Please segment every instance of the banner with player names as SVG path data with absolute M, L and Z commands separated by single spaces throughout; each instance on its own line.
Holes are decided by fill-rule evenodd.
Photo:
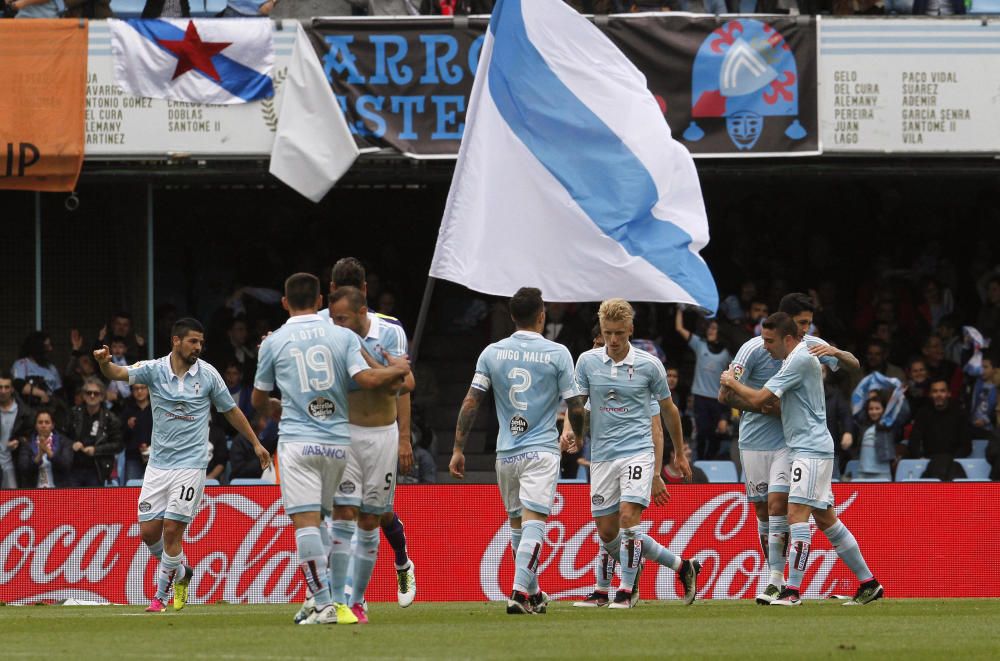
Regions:
M 0 490 L 0 601 L 10 604 L 49 602 L 72 598 L 124 604 L 146 604 L 153 594 L 156 565 L 141 540 L 136 515 L 139 488 Z M 994 521 L 1000 513 L 1000 486 L 996 483 L 928 484 L 924 483 L 834 484 L 838 514 L 856 537 L 872 571 L 885 586 L 887 598 L 922 597 L 1000 597 L 1000 570 L 991 560 L 1000 540 Z M 304 583 L 298 568 L 293 528 L 282 508 L 279 487 L 207 487 L 199 511 L 185 534 L 185 553 L 195 572 L 190 585 L 190 603 L 288 603 L 304 599 Z M 395 509 L 405 524 L 409 552 L 416 568 L 419 601 L 479 601 L 504 599 L 510 591 L 514 573 L 508 522 L 495 485 L 418 485 L 398 487 Z M 748 599 L 767 586 L 768 568 L 758 541 L 755 517 L 739 484 L 672 485 L 669 506 L 650 508 L 643 516 L 642 529 L 678 555 L 699 560 L 705 566 L 699 581 L 699 599 Z M 597 546 L 588 485 L 560 485 L 549 522 L 539 566 L 540 585 L 556 599 L 577 599 L 592 590 Z M 858 583 L 822 534 L 816 530 L 802 588 L 805 599 L 852 595 Z M 392 551 L 384 544 L 366 597 L 371 601 L 396 601 L 396 586 Z M 678 599 L 682 593 L 673 571 L 648 564 L 640 586 L 646 599 Z M 962 567 L 942 581 L 943 566 Z
M 675 136 L 695 157 L 801 155 L 819 154 L 816 90 L 816 24 L 814 19 L 765 16 L 720 18 L 709 16 L 643 14 L 614 16 L 596 24 L 644 74 Z M 414 158 L 455 158 L 464 131 L 466 110 L 488 20 L 485 16 L 454 21 L 449 18 L 368 20 L 314 18 L 309 33 L 361 149 L 391 148 Z

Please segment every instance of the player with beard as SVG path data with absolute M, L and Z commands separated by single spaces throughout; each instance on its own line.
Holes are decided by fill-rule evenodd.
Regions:
M 139 498 L 138 515 L 141 536 L 153 556 L 160 560 L 157 576 L 157 591 L 146 612 L 165 611 L 171 584 L 174 588 L 174 609 L 179 610 L 185 606 L 192 568 L 186 564 L 182 546 L 183 533 L 198 509 L 203 493 L 208 460 L 210 411 L 212 404 L 235 429 L 252 443 L 262 468 L 267 468 L 271 460 L 242 411 L 236 405 L 223 379 L 214 367 L 200 358 L 204 344 L 204 329 L 196 319 L 184 318 L 176 321 L 171 330 L 172 353 L 156 360 L 144 361 L 126 367 L 113 364 L 107 345 L 93 352 L 105 378 L 148 386 L 153 413 L 153 425 L 150 457 Z

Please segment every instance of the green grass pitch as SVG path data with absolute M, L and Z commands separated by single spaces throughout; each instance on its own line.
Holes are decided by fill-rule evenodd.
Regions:
M 290 622 L 298 605 L 235 606 L 231 605 L 191 606 L 179 613 L 145 614 L 141 607 L 83 607 L 33 606 L 0 608 L 0 659 L 218 659 L 422 659 L 679 658 L 828 658 L 937 659 L 1000 658 L 1000 600 L 977 600 L 889 600 L 862 608 L 844 608 L 837 602 L 807 602 L 799 608 L 758 607 L 751 602 L 698 602 L 689 609 L 675 602 L 644 602 L 632 611 L 576 609 L 567 602 L 552 603 L 548 614 L 540 616 L 507 616 L 501 603 L 417 603 L 404 611 L 393 604 L 372 604 L 369 625 L 300 627 Z

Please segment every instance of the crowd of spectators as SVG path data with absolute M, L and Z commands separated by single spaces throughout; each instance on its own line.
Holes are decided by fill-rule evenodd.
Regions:
M 587 14 L 603 14 L 637 12 L 664 12 L 677 11 L 712 14 L 749 14 L 916 15 L 944 16 L 965 14 L 967 10 L 965 0 L 566 0 L 574 9 Z M 483 15 L 492 12 L 494 0 L 228 0 L 224 10 L 218 13 L 219 17 L 240 17 L 305 18 L 315 16 L 360 16 Z M 3 0 L 4 16 L 26 18 L 84 17 L 100 19 L 114 17 L 113 0 Z M 141 15 L 145 18 L 178 18 L 191 16 L 190 0 L 145 0 Z
M 104 381 L 91 351 L 108 344 L 114 363 L 125 366 L 148 356 L 145 337 L 135 333 L 130 313 L 114 312 L 107 324 L 87 338 L 79 329 L 71 330 L 66 347 L 70 357 L 63 369 L 54 362 L 55 347 L 49 334 L 41 331 L 29 333 L 10 369 L 0 368 L 0 488 L 77 487 L 120 485 L 143 478 L 150 452 L 154 413 L 146 385 Z M 226 299 L 226 303 L 209 320 L 204 358 L 219 370 L 235 402 L 250 421 L 263 445 L 274 455 L 278 441 L 277 423 L 271 418 L 257 415 L 251 404 L 251 390 L 256 368 L 258 340 L 282 323 L 279 292 L 264 288 L 241 287 Z M 206 477 L 224 484 L 235 479 L 262 479 L 262 470 L 250 442 L 228 425 L 223 416 L 213 411 L 209 432 L 210 458 Z M 435 459 L 430 451 L 435 433 L 426 423 L 419 406 L 413 406 L 411 429 L 415 466 L 398 480 L 403 483 L 424 483 L 436 481 Z M 377 274 L 371 274 L 369 287 L 374 298 L 372 309 L 386 311 L 393 295 L 380 287 Z M 169 351 L 168 338 L 155 338 L 157 356 Z

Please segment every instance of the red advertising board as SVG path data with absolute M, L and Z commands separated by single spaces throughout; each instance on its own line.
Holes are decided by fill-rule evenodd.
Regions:
M 152 594 L 155 566 L 140 539 L 135 514 L 138 489 L 109 489 L 0 491 L 0 601 L 19 603 L 75 597 L 107 600 L 116 603 L 146 603 Z M 995 521 L 1000 503 L 1000 485 L 991 483 L 935 484 L 864 484 L 834 485 L 842 520 L 854 533 L 873 572 L 885 584 L 887 597 L 1000 597 L 1000 571 L 991 560 L 1000 543 Z M 277 603 L 302 600 L 304 585 L 297 569 L 293 532 L 283 512 L 278 487 L 208 487 L 198 515 L 189 527 L 184 550 L 196 573 L 191 584 L 192 602 Z M 406 527 L 409 550 L 417 569 L 418 601 L 503 599 L 514 577 L 507 522 L 495 486 L 449 485 L 445 486 L 401 486 L 396 492 L 397 510 Z M 650 535 L 680 555 L 699 559 L 704 564 L 699 597 L 716 599 L 751 598 L 766 580 L 766 566 L 758 542 L 753 515 L 738 485 L 674 485 L 669 506 L 650 508 L 642 523 Z M 561 485 L 547 533 L 547 544 L 540 566 L 540 585 L 556 598 L 570 598 L 590 592 L 596 547 L 587 485 Z M 806 598 L 853 592 L 857 582 L 818 531 L 803 585 Z M 395 600 L 395 578 L 392 552 L 384 540 L 368 596 L 371 601 Z M 671 570 L 648 566 L 641 579 L 645 598 L 677 599 L 679 587 Z M 942 580 L 942 567 L 956 568 Z

